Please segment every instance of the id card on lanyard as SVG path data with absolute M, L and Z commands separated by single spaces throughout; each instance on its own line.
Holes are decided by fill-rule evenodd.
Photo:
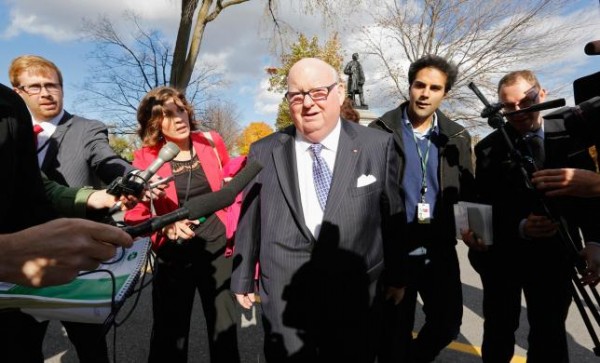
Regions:
M 419 224 L 431 224 L 431 211 L 430 204 L 426 202 L 427 182 L 427 165 L 431 143 L 431 139 L 429 136 L 427 139 L 427 146 L 424 157 L 419 145 L 418 140 L 416 135 L 414 135 L 414 129 L 413 134 L 418 155 L 419 155 L 421 169 L 422 171 L 422 180 L 420 192 L 420 201 L 417 205 L 417 220 Z M 429 133 L 430 135 L 431 128 Z

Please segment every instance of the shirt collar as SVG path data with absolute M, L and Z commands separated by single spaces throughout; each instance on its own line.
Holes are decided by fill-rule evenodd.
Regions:
M 432 123 L 432 127 L 429 128 L 427 132 L 423 134 L 416 131 L 413 128 L 407 113 L 407 106 L 403 111 L 402 117 L 402 121 L 405 126 L 410 127 L 410 128 L 415 134 L 415 135 L 423 137 L 431 134 L 434 132 L 438 133 L 438 120 L 437 113 L 433 112 Z
M 31 115 L 33 125 L 37 124 L 41 126 L 44 130 L 44 134 L 47 133 L 52 134 L 56 128 L 58 124 L 64 115 L 64 110 L 60 110 L 62 111 L 55 117 L 47 121 L 37 122 L 33 117 L 33 115 Z
M 334 152 L 337 152 L 339 142 L 339 138 L 341 130 L 341 121 L 339 120 L 334 128 L 320 143 L 325 149 L 330 150 Z M 300 146 L 302 150 L 307 150 L 313 143 L 305 138 L 301 133 L 297 132 L 295 137 L 296 141 Z

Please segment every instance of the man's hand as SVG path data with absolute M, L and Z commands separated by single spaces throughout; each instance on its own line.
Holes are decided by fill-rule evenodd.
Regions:
M 63 284 L 68 282 L 75 278 L 80 270 L 92 270 L 98 267 L 100 263 L 113 257 L 118 246 L 128 247 L 132 246 L 132 238 L 120 229 L 116 227 L 81 219 L 58 219 L 16 233 L 0 235 L 0 247 L 3 251 L 0 255 L 0 280 L 35 287 Z
M 600 281 L 600 244 L 592 243 L 588 243 L 582 250 L 580 254 L 586 260 L 587 267 L 582 276 L 581 281 L 584 285 L 588 285 L 596 286 Z
M 523 227 L 523 232 L 527 237 L 532 238 L 546 238 L 551 237 L 557 233 L 558 228 L 558 224 L 547 218 L 549 217 L 530 214 L 527 218 Z
M 256 297 L 254 293 L 240 294 L 236 293 L 235 296 L 238 302 L 242 307 L 249 310 L 256 301 Z
M 87 207 L 90 209 L 98 209 L 109 208 L 113 207 L 116 203 L 120 203 L 120 209 L 125 210 L 133 208 L 137 204 L 138 200 L 135 196 L 125 196 L 123 195 L 117 198 L 117 197 L 107 193 L 105 189 L 96 191 L 90 195 L 87 201 Z
M 465 230 L 461 230 L 462 240 L 468 247 L 478 251 L 487 251 L 488 247 L 483 239 L 478 236 L 473 230 L 469 229 Z
M 564 196 L 566 195 L 580 197 L 593 197 L 600 196 L 600 174 L 584 169 L 562 168 L 564 169 L 547 169 L 535 172 L 533 175 L 532 182 L 538 190 L 545 191 L 545 195 L 550 197 L 557 196 Z

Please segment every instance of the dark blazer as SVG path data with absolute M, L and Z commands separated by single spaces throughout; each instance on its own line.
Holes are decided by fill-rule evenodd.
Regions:
M 105 124 L 99 121 L 86 119 L 78 116 L 74 116 L 65 111 L 63 116 L 47 145 L 48 149 L 40 169 L 51 179 L 64 185 L 79 187 L 84 186 L 101 187 L 102 183 L 109 184 L 116 178 L 126 174 L 134 168 L 116 154 L 109 145 L 107 128 Z
M 536 193 L 527 188 L 523 178 L 509 156 L 508 148 L 502 134 L 497 129 L 476 145 L 475 150 L 477 159 L 476 170 L 476 182 L 481 201 L 493 205 L 494 250 L 510 250 L 528 241 L 519 238 L 519 223 L 531 213 L 543 214 L 540 208 L 539 199 Z M 547 118 L 544 122 L 544 143 L 545 157 L 544 168 L 561 168 L 568 167 L 595 170 L 595 164 L 588 151 L 588 145 L 583 140 L 583 135 L 576 135 L 565 129 L 563 120 Z M 564 216 L 572 236 L 578 244 L 581 240 L 577 228 L 581 228 L 586 241 L 600 241 L 600 227 L 597 222 L 597 217 L 600 213 L 600 198 L 591 198 L 559 197 L 561 198 L 545 198 L 547 204 L 556 216 Z M 517 133 L 508 123 L 505 128 L 510 138 L 516 143 Z
M 0 181 L 0 233 L 7 233 L 19 231 L 32 226 L 43 223 L 56 217 L 56 214 L 45 195 L 41 175 L 37 167 L 30 116 L 24 102 L 17 94 L 7 87 L 0 84 L 0 160 L 3 175 Z
M 438 169 L 438 179 L 440 190 L 436 204 L 435 214 L 431 225 L 422 225 L 416 224 L 409 226 L 409 232 L 407 248 L 412 250 L 420 245 L 424 245 L 430 248 L 453 246 L 456 244 L 456 237 L 453 207 L 458 201 L 466 201 L 473 200 L 475 196 L 473 165 L 471 146 L 471 138 L 467 130 L 462 126 L 446 117 L 441 111 L 436 110 L 439 132 L 438 137 L 432 140 L 438 149 L 439 164 Z M 406 157 L 401 126 L 403 112 L 409 102 L 405 102 L 395 109 L 388 112 L 371 123 L 369 127 L 380 129 L 393 134 L 400 158 L 400 173 L 403 177 L 406 164 Z
M 259 290 L 265 322 L 267 359 L 273 361 L 285 360 L 287 352 L 298 354 L 325 335 L 329 335 L 329 343 L 324 349 L 343 333 L 348 337 L 346 351 L 352 352 L 352 342 L 360 333 L 362 341 L 355 343 L 362 346 L 373 331 L 357 323 L 363 331 L 357 334 L 351 333 L 354 326 L 344 327 L 368 316 L 369 307 L 375 296 L 375 285 L 384 268 L 391 270 L 399 269 L 402 257 L 399 251 L 404 214 L 400 191 L 397 155 L 390 135 L 342 120 L 340 138 L 329 195 L 319 239 L 315 239 L 305 224 L 297 179 L 294 136 L 296 131 L 293 126 L 264 138 L 252 145 L 248 160 L 258 160 L 264 168 L 246 190 L 235 242 L 234 268 L 231 287 L 234 293 L 254 292 L 255 262 L 260 262 Z M 357 179 L 362 175 L 373 175 L 377 181 L 364 187 L 357 187 Z M 391 272 L 387 276 L 398 277 L 399 272 Z M 273 355 L 272 349 L 280 349 L 280 354 Z M 281 343 L 279 347 L 272 347 L 277 341 Z M 358 356 L 351 361 L 362 361 Z

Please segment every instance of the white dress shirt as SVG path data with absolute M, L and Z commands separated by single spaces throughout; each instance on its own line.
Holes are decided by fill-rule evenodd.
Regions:
M 38 134 L 37 139 L 37 148 L 38 146 L 37 154 L 39 167 L 41 168 L 43 162 L 47 152 L 49 143 L 48 141 L 55 131 L 58 124 L 62 118 L 64 114 L 64 109 L 57 116 L 52 119 L 48 121 L 37 121 L 32 117 L 32 128 L 36 123 L 43 128 L 42 132 Z
M 299 186 L 303 214 L 306 225 L 316 239 L 318 238 L 324 213 L 321 207 L 315 190 L 312 168 L 314 156 L 310 149 L 311 142 L 306 139 L 298 132 L 296 132 L 295 142 L 296 162 L 296 167 Z M 341 121 L 339 120 L 331 132 L 319 143 L 323 145 L 321 153 L 333 176 L 333 174 L 341 127 Z

